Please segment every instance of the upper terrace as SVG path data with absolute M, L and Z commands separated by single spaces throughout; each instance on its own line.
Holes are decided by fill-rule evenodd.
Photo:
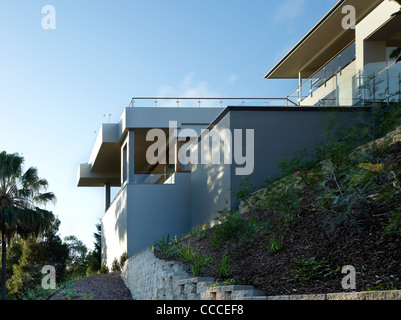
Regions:
M 298 79 L 299 83 L 297 88 L 287 97 L 301 105 L 362 105 L 374 102 L 389 102 L 400 100 L 400 93 L 401 67 L 389 58 L 390 52 L 396 47 L 401 47 L 401 15 L 391 15 L 399 9 L 399 5 L 394 0 L 340 0 L 264 77 L 271 79 L 278 79 L 283 78 Z M 347 4 L 355 8 L 355 29 L 343 27 L 343 20 L 345 16 L 343 9 Z
M 159 98 L 150 98 L 136 97 L 131 99 L 128 107 L 124 109 L 123 113 L 118 123 L 112 123 L 102 124 L 98 134 L 88 162 L 80 165 L 78 172 L 77 182 L 78 186 L 102 187 L 106 186 L 121 187 L 129 174 L 127 170 L 131 169 L 131 176 L 130 183 L 137 184 L 150 184 L 172 182 L 168 179 L 174 172 L 186 172 L 188 168 L 180 166 L 177 160 L 179 154 L 175 154 L 175 160 L 168 159 L 167 165 L 152 165 L 147 162 L 146 152 L 153 141 L 147 141 L 146 137 L 149 130 L 157 128 L 164 131 L 169 142 L 174 138 L 169 131 L 169 121 L 176 121 L 178 132 L 186 128 L 194 129 L 197 135 L 200 135 L 202 129 L 206 128 L 228 105 L 241 107 L 246 106 L 287 106 L 297 106 L 289 98 Z M 131 148 L 124 149 L 125 140 L 131 135 Z M 172 144 L 168 142 L 166 148 L 170 148 Z

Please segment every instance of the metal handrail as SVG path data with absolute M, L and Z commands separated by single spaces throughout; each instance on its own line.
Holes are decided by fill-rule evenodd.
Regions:
M 333 61 L 337 58 L 354 43 L 355 43 L 355 40 L 353 40 L 344 47 L 336 54 L 310 76 L 307 78 L 298 86 L 292 91 L 288 94 L 287 98 L 291 96 L 294 92 L 298 91 L 301 87 L 309 81 L 317 74 L 325 68 Z M 326 81 L 328 80 L 330 79 L 326 79 Z
M 231 100 L 235 100 L 242 101 L 242 102 L 252 100 L 256 101 L 257 100 L 266 102 L 271 100 L 278 101 L 284 101 L 288 104 L 289 103 L 295 106 L 298 106 L 298 104 L 294 102 L 290 99 L 288 97 L 286 98 L 221 98 L 201 97 L 132 97 L 128 106 L 129 107 L 133 107 L 136 100 L 154 100 L 156 104 L 158 100 L 176 100 L 174 101 L 178 102 L 181 100 L 193 100 L 193 101 L 197 100 L 200 106 L 201 101 L 204 100 L 216 100 L 220 101 L 221 106 L 223 101 Z

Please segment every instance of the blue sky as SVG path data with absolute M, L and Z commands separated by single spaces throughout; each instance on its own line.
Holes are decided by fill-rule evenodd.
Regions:
M 264 75 L 336 2 L 336 0 L 254 0 L 250 1 L 238 0 L 149 0 L 145 1 L 127 0 L 46 0 L 0 0 L 0 150 L 24 155 L 26 168 L 33 166 L 38 168 L 40 176 L 49 180 L 49 190 L 56 194 L 57 204 L 51 208 L 61 221 L 60 236 L 75 235 L 92 250 L 95 225 L 104 214 L 103 188 L 76 188 L 76 175 L 79 164 L 87 162 L 98 130 L 103 121 L 117 122 L 132 96 L 261 97 L 284 97 L 295 88 L 297 80 L 265 80 Z M 51 4 L 56 10 L 56 30 L 42 29 L 42 8 Z

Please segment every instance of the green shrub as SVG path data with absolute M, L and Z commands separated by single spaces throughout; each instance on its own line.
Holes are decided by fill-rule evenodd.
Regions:
M 214 227 L 214 232 L 210 235 L 210 239 L 213 245 L 217 248 L 221 248 L 223 245 L 225 243 L 236 246 L 246 246 L 251 244 L 254 240 L 257 233 L 264 225 L 255 221 L 254 219 L 250 219 L 242 216 L 238 211 L 233 212 L 227 208 L 223 210 L 219 211 L 219 224 Z
M 22 295 L 22 300 L 45 300 L 56 290 L 52 289 L 45 289 L 40 285 L 34 288 L 29 290 Z
M 263 207 L 266 211 L 267 210 L 271 209 L 280 214 L 285 224 L 290 224 L 296 222 L 301 212 L 301 203 L 302 197 L 300 196 L 302 191 L 298 185 L 300 179 L 293 175 L 284 178 L 274 183 L 268 187 L 262 199 Z
M 191 271 L 194 276 L 198 276 L 200 273 L 203 267 L 208 266 L 211 262 L 211 258 L 210 254 L 207 256 L 202 254 L 198 252 L 195 252 L 193 256 Z
M 215 262 L 214 270 L 219 274 L 220 279 L 225 279 L 229 278 L 230 274 L 230 271 L 232 266 L 228 264 L 228 257 L 225 252 L 224 254 L 223 252 L 221 263 L 219 264 Z
M 167 237 L 155 242 L 153 246 L 154 250 L 158 251 L 167 257 L 172 257 L 176 255 L 177 249 L 177 245 L 178 241 L 176 237 L 172 240 L 168 234 Z
M 180 242 L 177 246 L 176 255 L 182 260 L 187 263 L 191 263 L 193 261 L 194 257 L 194 253 L 191 249 L 190 247 L 190 243 L 188 243 L 188 245 L 183 244 L 185 243 Z
M 392 212 L 392 216 L 389 220 L 389 222 L 385 225 L 385 229 L 383 233 L 384 237 L 392 237 L 396 239 L 396 241 L 397 241 L 401 240 L 401 213 L 397 212 Z
M 191 229 L 187 235 L 182 238 L 184 239 L 188 237 L 194 237 L 198 240 L 204 239 L 206 236 L 206 232 L 209 228 L 210 230 L 210 224 L 206 223 L 201 226 L 197 226 Z
M 102 265 L 101 268 L 96 272 L 99 274 L 105 274 L 109 273 L 109 269 L 106 265 Z
M 118 260 L 116 259 L 118 258 L 114 258 L 114 260 L 112 262 L 111 270 L 112 272 L 116 272 L 121 271 L 121 268 Z
M 119 261 L 121 271 L 122 270 L 127 259 L 128 260 L 129 258 L 128 254 L 129 253 L 125 252 L 120 256 Z
M 349 166 L 339 169 L 333 166 L 327 166 L 322 175 L 322 181 L 321 186 L 315 207 L 316 210 L 324 213 L 326 217 L 324 223 L 330 232 L 336 233 L 340 231 L 350 234 L 360 233 L 362 229 L 362 225 L 369 211 L 369 195 L 374 189 L 374 185 L 371 179 L 367 179 L 364 171 L 354 166 Z
M 301 283 L 315 279 L 320 279 L 337 274 L 341 268 L 339 266 L 336 270 L 332 270 L 325 260 L 317 261 L 315 257 L 312 257 L 308 259 L 301 259 L 296 262 L 296 269 L 291 270 L 292 278 L 283 278 L 288 282 L 294 282 Z
M 283 237 L 281 233 L 281 231 L 277 239 L 275 233 L 273 233 L 270 237 L 266 237 L 269 242 L 268 244 L 263 244 L 263 246 L 267 248 L 271 253 L 275 253 L 283 249 Z

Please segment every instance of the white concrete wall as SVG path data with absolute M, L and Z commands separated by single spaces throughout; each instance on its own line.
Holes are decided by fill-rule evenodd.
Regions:
M 175 173 L 175 184 L 127 184 L 128 193 L 127 202 L 128 209 L 127 224 L 128 236 L 127 241 L 128 251 L 128 255 L 131 256 L 154 244 L 154 242 L 160 240 L 168 235 L 172 237 L 176 236 L 180 238 L 190 230 L 190 200 L 191 188 L 190 173 Z
M 115 258 L 119 259 L 122 254 L 127 251 L 127 188 L 123 188 L 115 198 L 101 220 L 102 234 L 102 264 L 104 264 L 111 268 L 112 262 Z
M 377 41 L 365 41 L 369 36 L 386 22 L 390 19 L 391 15 L 399 10 L 399 5 L 394 0 L 386 0 L 381 4 L 359 23 L 356 27 L 356 62 L 357 60 L 356 68 L 359 70 L 363 68 L 366 64 L 377 62 L 386 61 L 386 55 L 385 42 Z

